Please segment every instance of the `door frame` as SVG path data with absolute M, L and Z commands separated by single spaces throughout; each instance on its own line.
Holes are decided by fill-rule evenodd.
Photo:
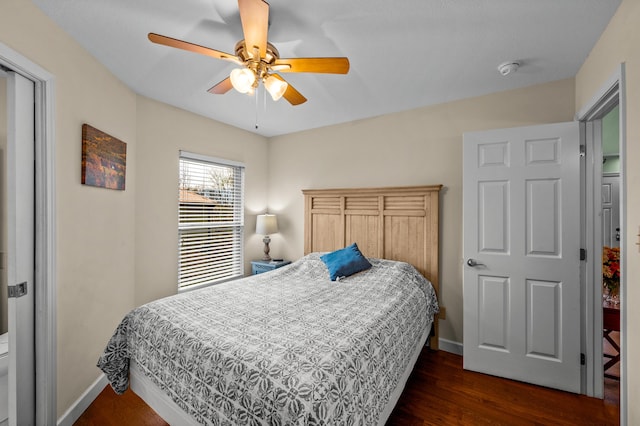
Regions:
M 56 377 L 57 370 L 56 321 L 55 226 L 55 133 L 54 118 L 55 94 L 54 90 L 55 84 L 54 76 L 38 65 L 0 42 L 0 65 L 10 69 L 33 81 L 35 85 L 35 159 L 36 165 L 35 188 L 35 262 L 36 266 L 34 287 L 35 295 L 35 325 L 36 419 L 36 424 L 57 424 Z
M 626 373 L 627 369 L 626 342 L 626 239 L 627 222 L 626 213 L 626 103 L 625 64 L 621 63 L 615 72 L 596 94 L 576 115 L 576 120 L 580 121 L 584 131 L 582 139 L 586 147 L 586 160 L 583 178 L 585 179 L 584 240 L 587 255 L 583 277 L 584 293 L 583 302 L 583 315 L 586 358 L 585 393 L 590 396 L 602 397 L 603 389 L 602 342 L 602 297 L 601 278 L 602 230 L 599 217 L 601 207 L 602 151 L 601 143 L 594 137 L 594 132 L 599 132 L 599 121 L 615 104 L 619 105 L 620 163 L 620 226 L 624 230 L 621 234 L 621 275 L 620 279 L 621 313 L 620 321 L 621 335 L 620 408 L 620 420 L 622 425 L 627 424 L 627 386 Z

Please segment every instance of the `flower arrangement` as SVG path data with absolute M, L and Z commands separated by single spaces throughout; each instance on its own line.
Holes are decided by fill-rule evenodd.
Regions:
M 620 279 L 620 248 L 604 246 L 603 249 L 603 263 L 602 267 L 603 281 L 603 286 L 608 292 L 609 297 L 613 297 L 618 295 Z

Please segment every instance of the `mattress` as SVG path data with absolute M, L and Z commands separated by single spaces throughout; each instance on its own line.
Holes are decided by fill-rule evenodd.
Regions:
M 129 366 L 135 365 L 134 374 L 156 391 L 195 424 L 235 425 L 240 424 L 380 424 L 389 414 L 419 353 L 438 308 L 435 293 L 430 283 L 409 264 L 371 258 L 372 268 L 337 282 L 330 281 L 327 270 L 317 253 L 313 253 L 288 266 L 266 273 L 158 300 L 134 309 L 120 323 L 98 362 L 116 392 L 121 394 L 129 385 Z

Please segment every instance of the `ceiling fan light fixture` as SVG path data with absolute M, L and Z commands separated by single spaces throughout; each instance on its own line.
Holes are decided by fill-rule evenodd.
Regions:
M 308 100 L 278 73 L 308 73 L 347 74 L 350 67 L 348 57 L 325 57 L 281 58 L 277 48 L 268 41 L 269 22 L 269 3 L 264 0 L 237 0 L 242 30 L 244 38 L 235 44 L 235 55 L 186 41 L 149 32 L 148 37 L 151 42 L 235 63 L 240 68 L 232 70 L 231 74 L 206 91 L 216 95 L 225 94 L 233 88 L 238 92 L 251 95 L 257 91 L 261 82 L 275 102 L 282 97 L 293 106 L 302 104 Z
M 232 70 L 230 74 L 230 78 L 232 86 L 240 93 L 246 93 L 250 91 L 254 84 L 256 79 L 254 72 L 247 68 L 237 68 Z
M 288 84 L 284 81 L 277 78 L 272 75 L 268 75 L 263 81 L 265 87 L 271 96 L 274 101 L 278 101 L 284 94 L 288 88 Z

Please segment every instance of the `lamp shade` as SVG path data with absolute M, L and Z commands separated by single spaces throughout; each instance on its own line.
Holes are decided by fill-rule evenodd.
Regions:
M 241 93 L 245 93 L 249 92 L 253 85 L 255 81 L 255 76 L 254 72 L 246 68 L 238 68 L 231 71 L 230 78 L 232 85 L 237 91 Z
M 263 80 L 265 87 L 270 94 L 273 100 L 276 101 L 280 99 L 288 88 L 288 84 L 284 81 L 277 78 L 272 75 L 270 75 Z
M 278 232 L 277 220 L 276 215 L 270 214 L 257 215 L 256 230 L 257 234 L 265 235 L 269 235 Z

